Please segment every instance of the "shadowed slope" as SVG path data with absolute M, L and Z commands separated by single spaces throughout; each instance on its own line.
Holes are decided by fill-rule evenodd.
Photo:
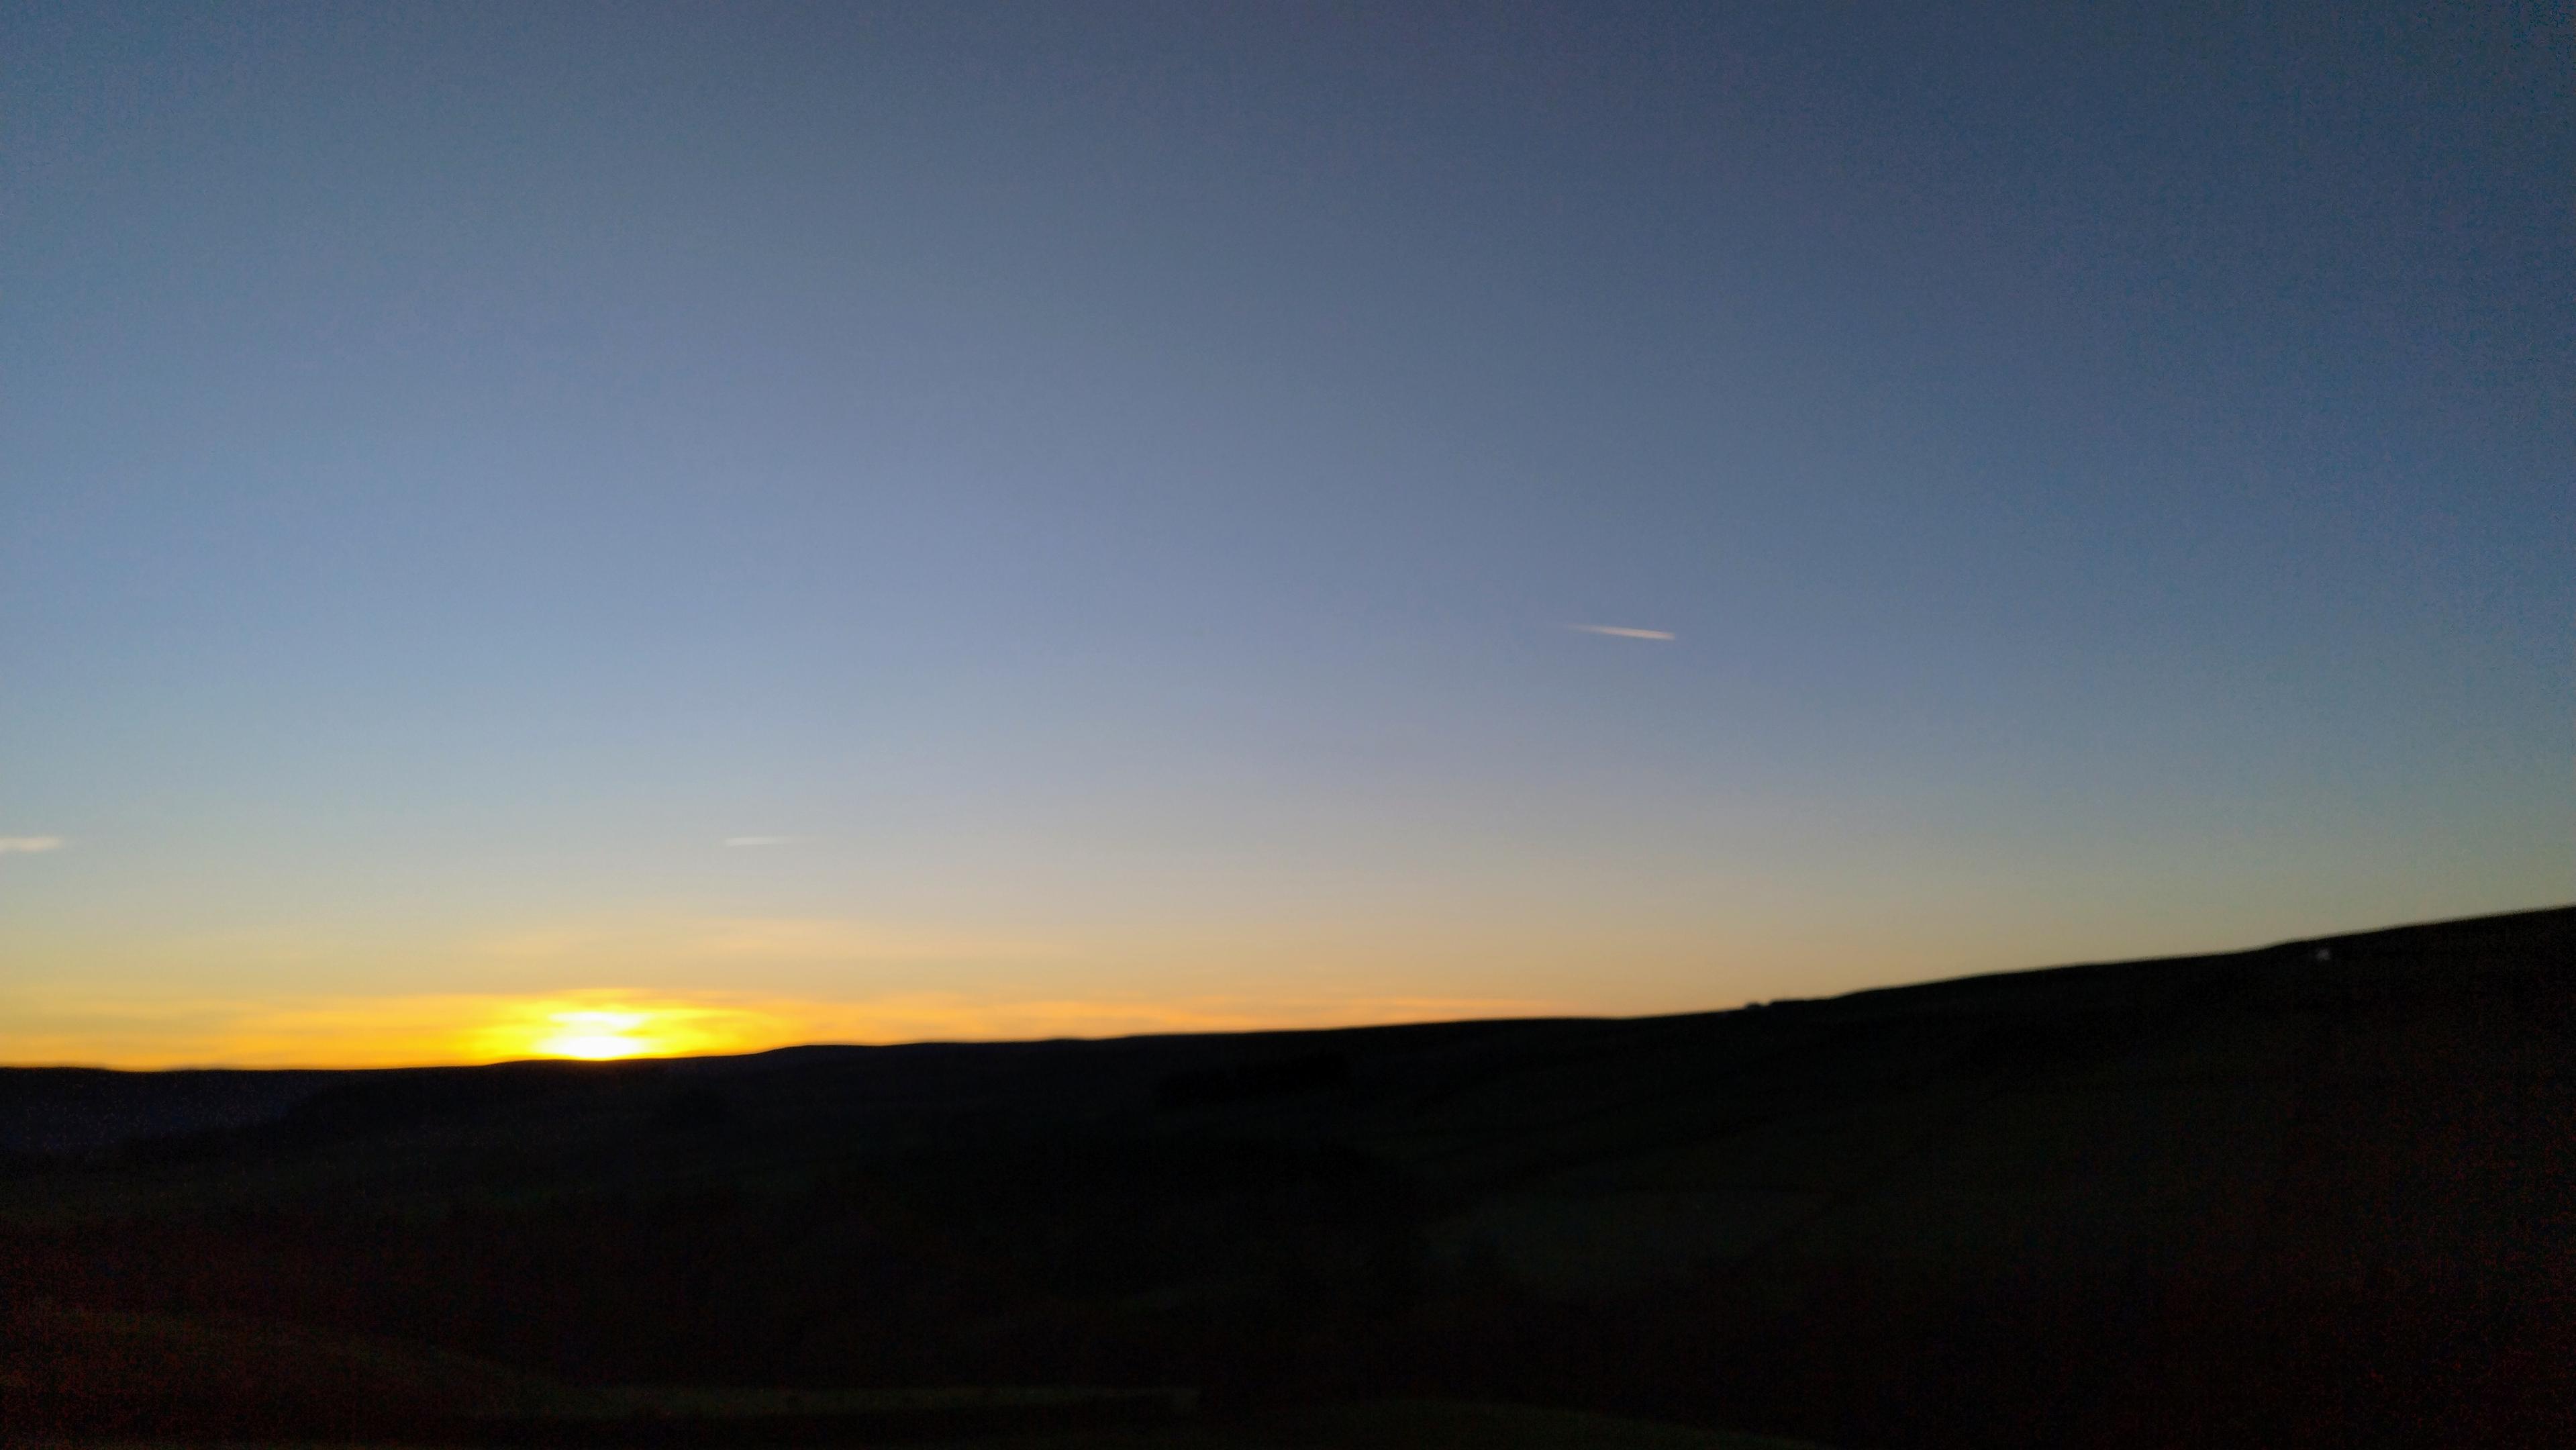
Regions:
M 257 1121 L 24 1165 L 0 1189 L 0 1292 L 119 1312 L 247 1317 L 308 1332 L 413 1340 L 571 1382 L 843 1387 L 1084 1384 L 1199 1387 L 1219 1415 L 1383 1394 L 1505 1399 L 1768 1430 L 1838 1444 L 2550 1443 L 2566 1430 L 2576 1352 L 2568 1124 L 2576 1108 L 2576 910 L 2383 931 L 2213 957 L 2061 968 L 1666 1019 L 1462 1023 L 1301 1034 L 782 1052 L 744 1058 L 346 1075 Z

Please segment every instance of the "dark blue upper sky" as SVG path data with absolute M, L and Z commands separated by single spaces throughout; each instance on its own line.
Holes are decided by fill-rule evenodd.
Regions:
M 0 340 L 0 977 L 23 1031 L 0 1055 L 128 1056 L 290 1003 L 635 989 L 823 1003 L 1227 1003 L 1243 1021 L 1551 1006 L 1668 1009 L 2078 956 L 2146 953 L 2565 900 L 2571 884 L 2576 272 L 2566 6 L 1624 6 L 1619 5 L 17 6 L 0 25 Z M 795 949 L 717 949 L 731 923 L 797 923 Z

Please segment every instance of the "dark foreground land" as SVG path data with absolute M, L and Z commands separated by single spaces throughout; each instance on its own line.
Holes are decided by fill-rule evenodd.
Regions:
M 2061 968 L 1704 1015 L 1043 1044 L 798 1049 L 742 1058 L 365 1073 L 0 1074 L 0 1437 L 643 1445 L 925 1441 L 1036 1446 L 1751 1446 L 1717 1429 L 1857 1447 L 2576 1444 L 2576 908 L 2169 961 Z

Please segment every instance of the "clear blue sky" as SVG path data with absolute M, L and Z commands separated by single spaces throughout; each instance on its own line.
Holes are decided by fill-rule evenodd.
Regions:
M 1632 6 L 1627 5 L 14 6 L 0 25 L 0 1019 L 0 1059 L 346 1061 L 441 1055 L 495 1013 L 568 1002 L 694 1004 L 726 1042 L 1692 1007 L 2063 960 L 2198 949 L 2576 898 L 2576 245 L 2570 13 L 2557 6 Z

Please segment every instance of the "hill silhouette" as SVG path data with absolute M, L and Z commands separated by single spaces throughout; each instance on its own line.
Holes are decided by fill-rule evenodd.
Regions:
M 2562 1443 L 2576 1427 L 2576 908 L 2304 941 L 2222 956 L 2056 968 L 1670 1018 L 1508 1021 L 1091 1042 L 797 1049 L 733 1058 L 333 1073 L 0 1071 L 0 1300 L 9 1303 L 0 1414 L 40 1432 L 575 1443 L 1018 1437 L 1028 1444 L 1730 1443 L 1642 1420 L 1845 1446 Z

